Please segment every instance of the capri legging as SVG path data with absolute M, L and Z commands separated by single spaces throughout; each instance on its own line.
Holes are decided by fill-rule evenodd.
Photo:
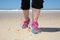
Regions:
M 45 1 L 41 0 L 32 0 L 32 8 L 40 9 L 43 8 L 43 2 Z M 30 0 L 22 0 L 21 4 L 21 8 L 24 10 L 29 10 L 30 8 Z

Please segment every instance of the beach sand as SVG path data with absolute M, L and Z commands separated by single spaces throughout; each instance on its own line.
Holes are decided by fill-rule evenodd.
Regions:
M 41 30 L 43 31 L 37 34 L 33 34 L 30 30 L 31 29 L 26 28 L 28 29 L 22 29 L 21 27 L 23 23 L 23 17 L 21 16 L 22 17 L 16 16 L 18 17 L 0 17 L 0 40 L 60 40 L 60 16 L 40 16 L 38 21 L 39 23 L 39 28 L 43 29 Z M 29 24 L 29 26 L 30 26 L 30 25 Z

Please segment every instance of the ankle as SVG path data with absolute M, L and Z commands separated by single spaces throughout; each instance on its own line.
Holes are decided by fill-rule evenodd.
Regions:
M 30 18 L 26 18 L 23 20 L 27 21 L 31 19 Z

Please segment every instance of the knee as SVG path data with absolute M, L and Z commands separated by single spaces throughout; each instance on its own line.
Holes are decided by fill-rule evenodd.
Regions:
M 33 0 L 32 3 L 32 8 L 40 9 L 43 8 L 43 2 L 45 1 L 41 0 Z

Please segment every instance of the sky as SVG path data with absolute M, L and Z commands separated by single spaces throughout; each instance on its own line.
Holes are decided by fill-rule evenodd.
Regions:
M 0 10 L 16 10 L 17 9 L 21 10 L 21 0 L 0 0 Z M 44 5 L 43 10 L 60 10 L 60 0 L 44 0 L 44 2 L 43 7 Z M 32 0 L 30 0 L 30 1 L 31 1 Z

